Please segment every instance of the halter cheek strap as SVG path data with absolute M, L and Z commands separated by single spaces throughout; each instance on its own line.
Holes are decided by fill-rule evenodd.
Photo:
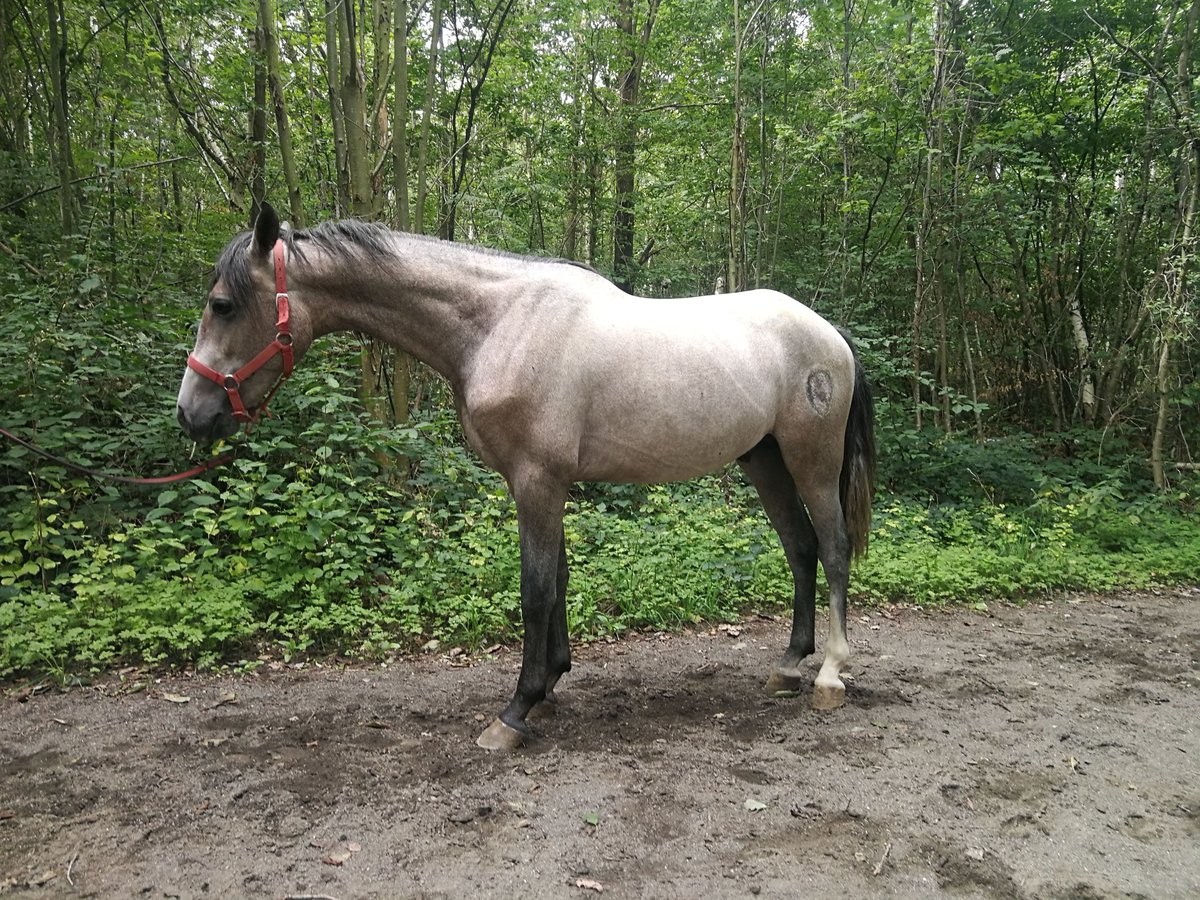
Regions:
M 277 240 L 273 249 L 273 254 L 276 284 L 276 301 L 277 317 L 275 338 L 247 363 L 233 373 L 222 374 L 201 362 L 192 354 L 188 355 L 187 366 L 203 377 L 221 386 L 229 397 L 235 421 L 253 424 L 267 409 L 267 404 L 285 380 L 292 374 L 294 362 L 293 339 L 290 330 L 290 313 L 287 289 L 283 241 Z M 240 395 L 240 386 L 276 355 L 282 356 L 283 369 L 281 373 L 253 414 L 248 411 Z

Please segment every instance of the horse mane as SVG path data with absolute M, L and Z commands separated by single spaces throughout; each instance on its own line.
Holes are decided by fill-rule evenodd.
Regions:
M 596 269 L 584 262 L 561 258 L 518 253 L 440 239 L 434 236 L 394 231 L 379 223 L 347 219 L 327 221 L 310 228 L 282 231 L 281 236 L 290 253 L 300 260 L 304 260 L 306 244 L 331 255 L 373 262 L 381 262 L 404 252 L 405 243 L 436 245 L 449 251 L 480 255 L 526 263 L 559 264 L 573 266 L 598 274 Z M 218 257 L 210 287 L 221 279 L 229 292 L 229 297 L 240 310 L 251 302 L 252 286 L 246 251 L 253 237 L 252 231 L 245 231 L 234 237 Z

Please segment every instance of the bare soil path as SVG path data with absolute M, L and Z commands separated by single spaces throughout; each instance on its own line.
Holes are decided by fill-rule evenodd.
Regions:
M 1197 898 L 1200 889 L 1200 588 L 1082 597 L 979 611 L 891 609 L 856 613 L 847 706 L 827 714 L 811 711 L 803 698 L 766 697 L 760 687 L 786 637 L 786 622 L 756 619 L 731 628 L 584 646 L 562 686 L 563 709 L 540 723 L 543 739 L 515 755 L 487 754 L 473 740 L 513 688 L 518 656 L 510 650 L 466 667 L 459 658 L 429 656 L 372 667 L 285 669 L 235 677 L 170 677 L 135 692 L 115 676 L 88 688 L 0 694 L 0 895 L 19 897 L 578 897 L 817 897 Z

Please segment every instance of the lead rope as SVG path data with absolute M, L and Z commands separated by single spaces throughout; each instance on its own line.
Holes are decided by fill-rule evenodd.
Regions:
M 188 470 L 163 476 L 142 477 L 117 475 L 90 468 L 58 456 L 4 428 L 0 428 L 0 435 L 40 457 L 46 459 L 71 471 L 96 479 L 136 485 L 153 486 L 168 484 L 186 480 L 229 463 L 235 458 L 236 450 L 231 450 L 224 453 Z

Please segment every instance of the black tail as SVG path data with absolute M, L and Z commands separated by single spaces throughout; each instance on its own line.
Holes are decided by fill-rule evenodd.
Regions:
M 855 382 L 844 440 L 844 453 L 840 479 L 840 498 L 853 557 L 865 555 L 868 547 L 876 464 L 876 452 L 874 434 L 874 406 L 870 387 L 856 350 L 848 335 L 842 332 L 854 356 Z

